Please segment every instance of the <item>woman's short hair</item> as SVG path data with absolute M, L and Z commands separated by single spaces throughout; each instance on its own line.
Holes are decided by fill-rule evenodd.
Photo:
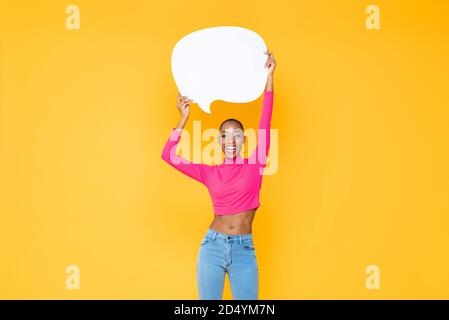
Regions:
M 233 118 L 229 118 L 225 120 L 221 123 L 219 130 L 220 132 L 222 129 L 222 127 L 225 123 L 230 122 L 234 122 L 238 124 L 242 130 L 243 131 L 244 131 L 243 124 L 238 120 Z

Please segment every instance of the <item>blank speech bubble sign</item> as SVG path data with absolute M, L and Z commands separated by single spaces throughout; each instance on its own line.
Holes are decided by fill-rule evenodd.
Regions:
M 243 103 L 252 101 L 258 98 L 264 90 L 267 79 L 267 70 L 264 65 L 268 57 L 265 53 L 267 48 L 262 38 L 255 32 L 245 28 L 233 26 L 221 26 L 198 30 L 183 37 L 177 42 L 172 52 L 171 65 L 174 79 L 181 95 L 186 96 L 198 104 L 203 111 L 210 114 L 210 104 L 215 100 L 222 100 L 234 103 Z

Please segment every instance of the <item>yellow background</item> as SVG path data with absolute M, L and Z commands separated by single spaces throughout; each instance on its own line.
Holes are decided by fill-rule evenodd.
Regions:
M 76 298 L 197 299 L 196 260 L 200 242 L 213 217 L 212 204 L 206 188 L 170 167 L 160 159 L 161 150 L 179 117 L 176 105 L 177 89 L 170 70 L 171 49 L 180 38 L 194 30 L 221 25 L 234 25 L 249 28 L 260 34 L 279 62 L 275 74 L 275 100 L 272 127 L 279 129 L 279 167 L 276 175 L 264 177 L 259 208 L 253 228 L 259 266 L 261 299 L 360 298 L 449 298 L 449 184 L 448 1 L 441 1 L 182 1 L 9 1 L 1 1 L 0 86 L 1 215 L 0 230 L 0 298 Z M 257 128 L 262 99 L 243 106 L 215 100 L 210 116 L 193 105 L 187 130 L 191 130 L 193 120 L 201 120 L 202 129 L 216 128 L 226 116 L 241 119 L 246 128 Z M 365 29 L 365 7 L 371 3 L 381 7 L 380 30 Z M 66 265 L 79 265 L 81 274 L 81 290 L 65 289 Z M 380 290 L 368 290 L 365 286 L 365 266 L 372 264 L 380 266 Z M 65 9 L 68 4 L 77 4 L 81 11 L 80 30 L 67 30 Z M 224 298 L 232 298 L 227 279 Z

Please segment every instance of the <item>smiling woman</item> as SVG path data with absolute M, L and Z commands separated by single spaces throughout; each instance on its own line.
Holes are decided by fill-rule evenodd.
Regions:
M 233 299 L 258 299 L 258 268 L 252 234 L 252 224 L 256 210 L 260 206 L 259 197 L 262 179 L 270 144 L 270 131 L 273 102 L 273 74 L 276 64 L 272 53 L 267 51 L 268 56 L 265 66 L 268 72 L 263 100 L 262 113 L 259 124 L 258 145 L 249 158 L 242 158 L 240 155 L 245 139 L 241 122 L 234 118 L 227 119 L 221 124 L 219 140 L 224 154 L 224 163 L 217 165 L 209 165 L 198 163 L 193 163 L 181 157 L 176 154 L 176 146 L 180 140 L 182 131 L 188 119 L 190 111 L 189 105 L 192 100 L 179 94 L 177 106 L 181 114 L 181 118 L 176 128 L 174 128 L 162 152 L 162 159 L 181 172 L 205 185 L 208 189 L 213 202 L 214 212 L 214 219 L 201 243 L 197 267 L 197 274 L 199 294 L 200 299 L 222 299 L 225 272 L 229 274 Z
M 219 143 L 221 143 L 222 149 L 224 153 L 224 157 L 228 159 L 232 159 L 241 153 L 242 147 L 246 140 L 244 135 L 244 131 L 242 123 L 236 119 L 231 118 L 224 120 L 220 126 L 220 130 Z
M 259 206 L 259 194 L 270 143 L 270 125 L 273 102 L 273 91 L 265 91 L 263 100 L 262 115 L 259 125 L 259 130 L 265 130 L 264 134 L 259 134 L 259 141 L 255 149 L 249 158 L 242 158 L 240 154 L 244 139 L 243 133 L 240 128 L 235 128 L 235 124 L 231 122 L 224 125 L 222 129 L 224 138 L 220 137 L 222 148 L 225 154 L 224 163 L 217 165 L 208 165 L 200 163 L 194 163 L 176 154 L 176 147 L 181 138 L 181 130 L 174 128 L 162 152 L 162 159 L 181 172 L 205 185 L 209 190 L 213 203 L 215 216 L 234 215 L 255 211 Z M 231 224 L 214 225 L 219 232 L 246 233 L 251 232 L 251 225 L 241 224 L 236 224 L 238 216 L 228 219 L 233 219 Z

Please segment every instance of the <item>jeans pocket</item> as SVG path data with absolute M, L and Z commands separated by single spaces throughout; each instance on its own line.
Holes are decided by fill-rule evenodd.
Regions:
M 252 239 L 245 239 L 244 241 L 243 239 L 242 245 L 245 250 L 255 250 L 254 244 Z
M 207 244 L 212 241 L 211 240 L 209 237 L 204 237 L 202 240 L 202 241 L 200 245 L 202 246 Z

